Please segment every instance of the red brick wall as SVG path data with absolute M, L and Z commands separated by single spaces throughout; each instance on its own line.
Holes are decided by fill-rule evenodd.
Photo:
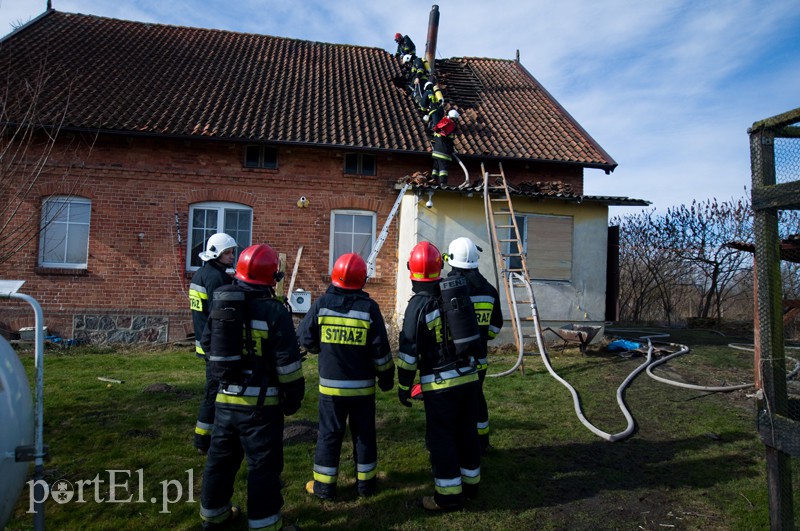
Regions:
M 298 147 L 278 147 L 278 170 L 247 169 L 242 167 L 244 145 L 224 142 L 170 140 L 108 135 L 79 150 L 55 155 L 27 198 L 14 221 L 38 220 L 42 200 L 50 194 L 72 194 L 92 200 L 88 268 L 84 271 L 38 269 L 38 238 L 34 237 L 13 258 L 0 265 L 0 278 L 27 280 L 23 290 L 41 303 L 49 331 L 71 338 L 73 314 L 162 315 L 170 319 L 170 340 L 185 337 L 189 320 L 184 254 L 189 206 L 200 201 L 231 201 L 253 207 L 253 243 L 265 242 L 287 257 L 286 275 L 290 277 L 299 245 L 304 247 L 294 287 L 310 290 L 314 299 L 328 287 L 329 242 L 331 209 L 350 208 L 377 212 L 377 231 L 382 227 L 397 196 L 394 185 L 397 180 L 418 171 L 430 171 L 430 156 L 377 154 L 378 176 L 343 175 L 343 151 Z M 390 317 L 395 295 L 397 222 L 393 223 L 377 263 L 377 275 L 365 287 Z M 551 174 L 582 186 L 581 168 L 550 165 L 533 170 L 523 166 L 513 167 L 518 176 L 537 175 L 539 180 L 548 180 Z M 0 303 L 0 327 L 12 330 L 33 324 L 32 312 L 6 300 Z M 5 204 L 17 187 L 0 190 L 0 198 Z M 184 244 L 178 245 L 175 223 L 176 211 Z M 298 208 L 296 204 L 301 195 L 310 199 L 308 208 Z M 453 182 L 460 182 L 460 167 L 452 168 Z M 479 165 L 469 169 L 473 176 L 480 175 Z M 64 137 L 72 142 L 86 138 Z M 495 174 L 497 167 L 485 168 Z

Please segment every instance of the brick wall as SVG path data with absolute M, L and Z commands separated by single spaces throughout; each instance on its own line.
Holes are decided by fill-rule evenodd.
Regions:
M 92 200 L 88 268 L 82 271 L 37 268 L 38 240 L 35 236 L 10 259 L 0 265 L 0 278 L 27 280 L 22 291 L 36 298 L 43 308 L 50 333 L 72 338 L 74 315 L 91 315 L 167 317 L 170 340 L 183 338 L 191 329 L 186 292 L 190 275 L 185 272 L 185 247 L 189 205 L 204 201 L 226 201 L 244 204 L 253 208 L 253 243 L 268 243 L 287 257 L 286 276 L 291 275 L 298 246 L 304 246 L 294 287 L 309 290 L 316 299 L 328 286 L 330 219 L 332 209 L 357 209 L 377 212 L 377 231 L 382 227 L 396 198 L 395 181 L 406 175 L 431 169 L 429 155 L 377 155 L 378 176 L 343 175 L 344 151 L 299 147 L 278 147 L 278 170 L 242 168 L 244 145 L 222 142 L 155 139 L 111 135 L 90 141 L 83 137 L 62 135 L 67 142 L 83 141 L 78 150 L 65 150 L 53 156 L 14 220 L 38 222 L 42 200 L 50 194 L 72 194 Z M 376 266 L 377 275 L 365 287 L 387 312 L 394 308 L 397 228 L 393 223 Z M 33 324 L 33 315 L 26 307 L 0 301 L 0 328 L 13 330 Z M 553 174 L 582 185 L 581 168 L 553 166 L 532 170 L 523 166 L 515 167 L 519 180 L 529 173 L 542 180 Z M 18 187 L 0 190 L 0 199 L 5 205 Z M 300 195 L 309 198 L 309 208 L 296 207 Z M 175 218 L 177 212 L 183 244 L 178 246 Z M 470 169 L 471 175 L 480 175 L 479 166 Z M 452 175 L 459 175 L 460 169 L 454 166 Z

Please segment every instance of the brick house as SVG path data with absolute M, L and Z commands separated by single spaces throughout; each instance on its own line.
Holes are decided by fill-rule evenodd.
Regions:
M 117 20 L 50 10 L 0 41 L 0 63 L 8 89 L 2 117 L 4 145 L 27 146 L 27 151 L 5 152 L 0 200 L 18 209 L 0 238 L 0 258 L 9 251 L 8 234 L 20 245 L 0 265 L 0 278 L 26 280 L 23 291 L 41 302 L 50 334 L 101 341 L 163 341 L 184 338 L 191 330 L 186 290 L 206 237 L 222 229 L 244 246 L 265 241 L 287 257 L 287 277 L 294 270 L 298 247 L 303 246 L 294 286 L 317 296 L 326 289 L 333 261 L 340 253 L 355 250 L 367 256 L 397 197 L 398 182 L 418 171 L 431 171 L 430 145 L 420 113 L 398 81 L 402 74 L 397 60 L 383 49 Z M 632 198 L 583 196 L 584 168 L 613 171 L 617 164 L 516 60 L 458 58 L 435 61 L 447 102 L 461 111 L 455 146 L 472 182 L 467 187 L 414 185 L 404 197 L 366 288 L 382 307 L 388 322 L 404 307 L 410 288 L 404 263 L 414 242 L 428 238 L 445 250 L 450 239 L 464 235 L 486 242 L 479 188 L 482 162 L 492 169 L 501 161 L 512 184 L 531 241 L 547 232 L 548 221 L 567 228 L 570 242 L 563 258 L 566 269 L 540 279 L 545 298 L 577 297 L 577 307 L 591 310 L 575 316 L 570 304 L 554 304 L 548 321 L 604 321 L 606 230 L 609 205 L 647 205 Z M 0 327 L 13 331 L 32 322 L 27 309 L 7 301 L 0 304 Z M 428 209 L 418 200 L 431 190 L 435 207 Z M 9 136 L 13 131 L 31 133 L 28 141 Z M 460 168 L 453 167 L 451 181 L 460 184 Z

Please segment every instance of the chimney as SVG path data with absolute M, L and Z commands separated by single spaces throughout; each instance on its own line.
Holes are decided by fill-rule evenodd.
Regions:
M 436 50 L 437 40 L 438 36 L 439 16 L 439 5 L 433 5 L 430 14 L 426 47 L 425 58 L 429 64 L 431 77 L 434 77 Z

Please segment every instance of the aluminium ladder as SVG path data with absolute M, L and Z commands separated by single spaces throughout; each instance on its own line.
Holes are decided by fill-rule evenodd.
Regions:
M 368 271 L 373 271 L 376 262 L 377 256 L 381 249 L 387 237 L 390 226 L 396 214 L 403 197 L 406 192 L 411 185 L 411 183 L 405 183 L 400 191 L 396 200 L 389 214 L 379 235 L 376 239 L 374 246 L 366 261 L 368 267 Z
M 498 162 L 500 174 L 489 174 L 481 163 L 481 168 L 484 179 L 484 198 L 487 222 L 493 244 L 496 271 L 500 272 L 508 304 L 515 341 L 520 356 L 518 364 L 521 372 L 524 376 L 523 356 L 525 340 L 540 339 L 541 335 L 536 333 L 539 325 L 537 312 L 526 261 L 526 255 L 502 164 Z M 517 289 L 524 289 L 523 299 L 517 300 Z M 518 259 L 520 265 L 512 267 L 511 259 Z M 491 376 L 499 376 L 510 374 L 513 370 Z M 525 333 L 524 329 L 531 330 L 535 333 Z

